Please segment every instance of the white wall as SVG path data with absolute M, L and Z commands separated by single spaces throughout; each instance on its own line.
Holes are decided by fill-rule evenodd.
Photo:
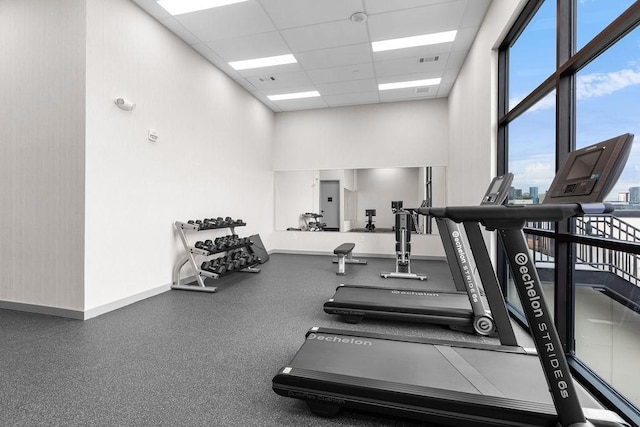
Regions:
M 172 267 L 183 251 L 172 227 L 173 221 L 222 216 L 245 219 L 249 226 L 236 230 L 241 236 L 260 232 L 269 248 L 268 235 L 273 228 L 273 177 L 271 159 L 273 131 L 273 113 L 161 25 L 128 0 L 87 0 L 86 238 L 85 309 L 89 310 L 170 284 Z M 112 101 L 121 95 L 138 104 L 132 112 L 120 111 Z M 193 241 L 225 234 L 226 230 L 191 234 Z M 147 141 L 147 131 L 151 128 L 158 132 L 160 138 L 154 143 Z
M 494 0 L 491 5 L 458 77 L 449 96 L 449 154 L 447 174 L 448 189 L 447 204 L 454 205 L 478 204 L 496 172 L 497 96 L 497 47 L 524 4 L 526 0 Z
M 497 84 L 498 80 L 497 59 L 497 48 L 527 0 L 494 0 L 491 5 L 458 77 L 449 96 L 449 159 L 447 171 L 447 203 L 451 205 L 475 205 L 480 201 L 497 170 L 496 154 L 497 140 Z M 496 242 L 495 233 L 484 233 L 491 254 L 496 253 Z
M 391 201 L 403 201 L 403 207 L 418 207 L 423 199 L 419 196 L 420 188 L 424 189 L 424 181 L 419 181 L 419 174 L 420 168 L 388 168 L 383 169 L 363 169 L 357 171 L 358 191 L 358 227 L 364 228 L 367 220 L 365 213 L 365 209 L 376 209 L 375 227 L 389 229 L 395 227 L 395 216 L 391 209 Z
M 447 146 L 449 135 L 447 99 L 424 100 L 277 113 L 275 119 L 274 155 L 273 160 L 274 170 L 300 170 L 401 167 L 416 166 L 446 166 L 449 154 Z M 355 253 L 390 255 L 394 254 L 394 236 L 379 234 L 309 233 L 276 231 L 272 237 L 270 250 L 285 251 L 332 252 L 337 245 L 351 239 L 357 239 Z M 414 255 L 441 258 L 445 255 L 438 234 L 414 239 L 412 249 Z
M 0 269 L 0 301 L 48 307 L 79 312 L 83 309 L 84 225 L 84 198 L 85 16 L 84 3 L 73 0 L 3 0 L 0 5 L 0 142 L 3 148 L 0 157 Z
M 446 165 L 448 153 L 445 145 L 449 138 L 447 100 L 443 99 L 399 102 L 276 113 L 275 117 L 274 170 L 331 169 L 366 168 L 437 165 Z
M 316 212 L 318 204 L 318 188 L 319 171 L 283 171 L 276 174 L 274 179 L 275 191 L 275 226 L 276 230 L 285 230 L 288 228 L 302 228 L 305 224 L 304 220 L 302 216 L 305 212 Z

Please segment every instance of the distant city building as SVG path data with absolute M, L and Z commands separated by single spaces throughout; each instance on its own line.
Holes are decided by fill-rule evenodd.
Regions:
M 619 192 L 617 201 L 620 202 L 629 202 L 630 196 L 629 198 L 629 193 L 628 191 L 626 192 Z
M 629 189 L 629 200 L 628 200 L 630 204 L 640 204 L 640 187 L 632 187 L 630 188 Z
M 531 199 L 533 204 L 539 204 L 538 187 L 530 187 L 529 190 L 529 196 Z

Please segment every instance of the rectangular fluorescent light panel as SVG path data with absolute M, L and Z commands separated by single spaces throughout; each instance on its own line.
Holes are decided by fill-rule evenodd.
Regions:
M 248 0 L 159 0 L 158 4 L 166 10 L 172 15 L 177 15 L 223 6 L 243 2 Z
M 297 62 L 296 58 L 291 54 L 284 55 L 268 57 L 246 60 L 241 61 L 229 62 L 229 65 L 235 70 L 242 70 L 265 67 L 272 66 L 289 64 Z
M 441 83 L 441 78 L 432 78 L 434 79 L 429 79 L 410 81 L 399 82 L 391 83 L 379 84 L 378 88 L 380 91 L 385 90 L 398 89 L 425 86 L 437 85 Z
M 314 97 L 319 97 L 320 95 L 318 91 L 310 91 L 308 92 L 303 92 L 275 95 L 267 96 L 268 100 L 275 101 L 285 100 L 305 98 Z
M 373 52 L 377 52 L 414 47 L 450 42 L 455 39 L 457 32 L 458 31 L 455 30 L 449 31 L 402 38 L 392 39 L 372 42 L 372 46 Z

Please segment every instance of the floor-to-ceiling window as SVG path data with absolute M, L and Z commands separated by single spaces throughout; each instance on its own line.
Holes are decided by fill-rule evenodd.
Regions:
M 631 420 L 640 424 L 640 370 L 638 366 L 640 353 L 640 1 L 617 0 L 530 0 L 506 37 L 499 54 L 499 170 L 515 173 L 509 201 L 514 204 L 536 204 L 542 201 L 559 164 L 569 151 L 626 133 L 636 134 L 634 147 L 618 184 L 606 199 L 616 205 L 616 212 L 609 216 L 579 218 L 560 223 L 530 223 L 526 230 L 528 244 L 535 257 L 547 299 L 554 310 L 554 318 L 575 374 L 585 381 L 598 397 L 609 401 Z M 511 287 L 507 266 L 502 266 L 502 276 L 510 308 L 517 316 L 521 309 L 517 295 Z

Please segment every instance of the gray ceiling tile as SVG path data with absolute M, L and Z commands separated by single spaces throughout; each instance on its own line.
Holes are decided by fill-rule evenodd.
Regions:
M 271 32 L 263 33 L 240 37 L 208 42 L 207 45 L 213 50 L 222 58 L 228 62 L 289 54 L 290 52 L 289 48 L 277 30 Z
M 457 1 L 450 1 L 425 7 L 409 9 L 386 13 L 369 17 L 368 23 L 370 34 L 372 41 L 376 41 L 454 30 L 458 28 L 465 10 L 466 4 L 466 0 L 459 0 Z
M 334 95 L 348 93 L 368 92 L 377 90 L 377 81 L 374 79 L 365 79 L 363 80 L 356 80 L 350 81 L 319 84 L 316 85 L 319 91 L 323 95 Z
M 313 84 L 305 72 L 295 72 L 293 73 L 269 74 L 262 76 L 255 76 L 247 77 L 246 80 L 250 82 L 253 86 L 259 90 L 277 90 L 287 88 L 306 86 L 312 86 Z
M 441 3 L 442 3 L 442 0 L 392 0 L 394 1 L 386 0 L 364 0 L 365 11 L 369 14 L 377 14 L 397 10 L 406 9 Z
M 159 20 L 162 24 L 187 43 L 191 45 L 195 44 L 200 42 L 199 39 L 173 17 L 169 17 L 167 18 Z
M 347 19 L 345 20 L 313 25 L 282 30 L 281 32 L 285 40 L 293 52 L 303 52 L 361 43 L 365 43 L 369 41 L 366 25 L 354 23 Z
M 326 83 L 375 78 L 375 72 L 372 63 L 366 63 L 364 64 L 358 64 L 347 66 L 327 68 L 308 70 L 307 73 L 311 80 L 315 83 Z
M 371 62 L 372 58 L 371 47 L 369 43 L 360 44 L 305 52 L 296 53 L 295 56 L 302 67 L 309 70 L 359 64 Z
M 324 100 L 320 96 L 315 98 L 309 98 L 281 101 L 273 102 L 283 111 L 289 111 L 306 109 L 310 109 L 325 108 L 328 106 Z
M 379 102 L 378 91 L 374 91 L 370 92 L 366 92 L 346 94 L 332 95 L 328 95 L 324 96 L 325 100 L 330 107 L 338 106 L 353 105 L 357 105 L 375 103 Z
M 273 111 L 285 111 L 343 105 L 351 105 L 448 96 L 491 0 L 257 0 L 189 13 L 172 17 L 153 0 L 132 0 L 139 6 L 239 84 Z M 371 41 L 458 29 L 456 40 L 448 43 L 372 53 Z M 287 54 L 294 54 L 298 63 L 236 71 L 227 62 Z M 415 80 L 442 76 L 441 85 L 431 87 L 427 93 L 418 92 L 415 88 L 378 92 L 376 83 Z M 322 97 L 273 102 L 265 96 L 272 94 L 301 92 L 319 89 Z M 369 15 L 366 22 L 354 23 L 349 18 L 353 12 L 364 11 Z M 437 62 L 418 63 L 418 58 L 440 56 Z
M 317 24 L 348 19 L 353 13 L 363 11 L 362 0 L 260 0 L 260 2 L 277 27 L 283 29 Z
M 421 57 L 425 62 L 420 62 L 418 57 L 402 58 L 393 60 L 376 62 L 375 67 L 375 71 L 378 78 L 408 74 L 423 73 L 430 75 L 439 75 L 446 66 L 448 58 L 447 53 L 434 56 Z
M 267 32 L 275 31 L 274 25 L 259 4 L 249 1 L 211 9 L 176 16 L 176 18 L 181 24 L 190 29 L 192 33 L 202 41 L 206 42 L 238 37 Z

